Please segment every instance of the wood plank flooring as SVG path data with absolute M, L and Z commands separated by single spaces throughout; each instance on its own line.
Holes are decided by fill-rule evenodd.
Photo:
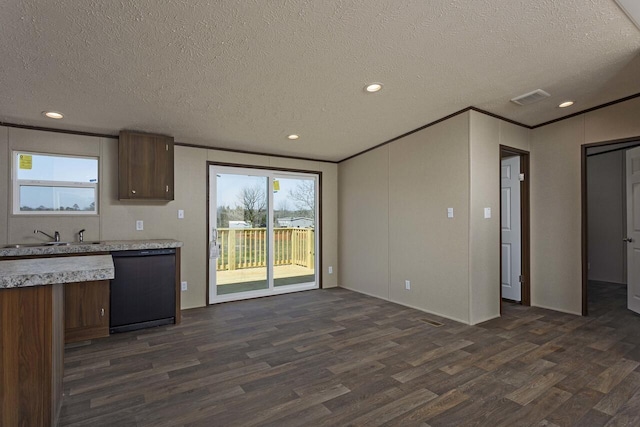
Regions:
M 582 317 L 506 303 L 503 317 L 472 327 L 343 289 L 317 290 L 183 311 L 182 324 L 117 335 L 65 350 L 65 393 L 61 418 L 62 426 L 408 426 L 571 426 L 640 426 L 640 317 L 626 310 L 625 287 L 594 282 L 590 286 L 590 317 Z M 424 318 L 444 323 L 439 328 L 424 322 Z

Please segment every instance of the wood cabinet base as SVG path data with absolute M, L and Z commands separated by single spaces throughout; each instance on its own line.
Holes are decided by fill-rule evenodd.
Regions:
M 89 340 L 109 336 L 110 291 L 108 279 L 100 281 L 93 281 L 65 284 L 65 343 Z
M 62 284 L 9 289 L 0 289 L 0 426 L 56 426 L 63 394 L 64 321 L 63 314 L 64 297 Z

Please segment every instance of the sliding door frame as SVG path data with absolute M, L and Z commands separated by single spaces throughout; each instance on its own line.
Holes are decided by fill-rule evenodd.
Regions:
M 206 292 L 205 296 L 206 300 L 206 305 L 213 305 L 210 301 L 210 278 L 209 240 L 211 231 L 210 210 L 210 197 L 211 191 L 210 184 L 211 180 L 210 173 L 211 166 L 263 170 L 273 173 L 283 172 L 285 173 L 317 175 L 317 211 L 316 234 L 318 241 L 316 256 L 317 263 L 316 274 L 316 278 L 318 289 L 323 289 L 322 258 L 322 250 L 323 246 L 322 231 L 322 171 L 297 169 L 262 166 L 245 164 L 207 161 L 206 166 L 206 237 L 205 251 L 206 271 Z M 268 220 L 272 223 L 272 217 Z M 273 268 L 268 267 L 270 271 Z M 270 247 L 269 251 L 273 250 Z

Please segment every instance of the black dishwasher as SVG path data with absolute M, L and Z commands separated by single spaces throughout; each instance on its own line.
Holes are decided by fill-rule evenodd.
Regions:
M 175 323 L 176 297 L 176 249 L 155 249 L 153 250 L 137 250 L 112 252 L 115 271 L 115 276 L 110 285 L 110 333 L 126 332 L 149 327 Z

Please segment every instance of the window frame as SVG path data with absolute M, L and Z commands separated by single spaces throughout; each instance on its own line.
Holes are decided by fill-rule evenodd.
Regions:
M 49 216 L 53 215 L 66 216 L 75 216 L 80 215 L 91 216 L 95 216 L 99 215 L 99 208 L 100 158 L 95 156 L 64 154 L 13 149 L 11 153 L 12 171 L 12 214 L 21 216 L 26 215 L 42 215 Z M 18 179 L 18 156 L 21 154 L 40 156 L 70 158 L 93 160 L 97 161 L 97 180 L 95 183 L 85 182 Z M 94 210 L 90 211 L 69 211 L 63 210 L 39 211 L 35 210 L 31 211 L 24 211 L 20 210 L 20 188 L 23 186 L 38 187 L 49 187 L 54 188 L 58 187 L 77 188 L 93 188 L 95 193 L 95 201 Z

